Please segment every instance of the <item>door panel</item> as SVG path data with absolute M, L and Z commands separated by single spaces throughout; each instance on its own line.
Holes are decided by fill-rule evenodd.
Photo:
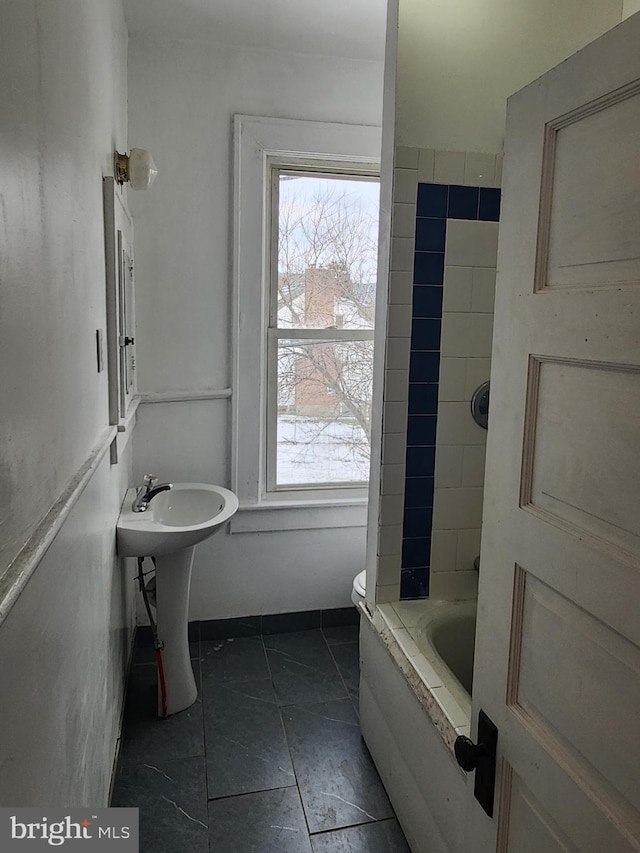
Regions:
M 491 821 L 469 795 L 466 841 L 468 851 L 618 853 L 640 849 L 640 739 L 637 718 L 640 702 L 640 286 L 640 15 L 635 15 L 509 100 L 496 301 L 473 707 L 475 720 L 481 707 L 499 728 L 498 818 Z

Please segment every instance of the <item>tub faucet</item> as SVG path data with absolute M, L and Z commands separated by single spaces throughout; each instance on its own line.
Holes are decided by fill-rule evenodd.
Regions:
M 166 483 L 154 486 L 158 479 L 154 474 L 147 474 L 144 478 L 145 485 L 138 489 L 136 496 L 132 504 L 132 512 L 145 512 L 153 498 L 158 494 L 173 488 L 173 484 Z

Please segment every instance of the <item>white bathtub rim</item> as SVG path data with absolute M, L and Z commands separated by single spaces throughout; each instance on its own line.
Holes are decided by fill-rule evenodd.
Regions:
M 379 605 L 371 618 L 365 608 L 361 608 L 363 614 L 371 623 L 380 636 L 388 652 L 405 677 L 414 694 L 449 750 L 453 754 L 454 742 L 458 735 L 470 736 L 471 699 L 443 662 L 444 669 L 436 669 L 427 658 L 415 645 L 406 628 L 391 627 L 398 624 L 396 611 L 389 605 Z M 431 602 L 440 606 L 443 602 Z
M 432 666 L 439 674 L 452 693 L 464 708 L 471 708 L 471 696 L 431 642 L 433 633 L 439 626 L 453 618 L 475 614 L 477 610 L 477 599 L 447 602 L 445 601 L 429 602 L 425 599 L 425 613 L 416 626 L 408 630 L 413 640 Z

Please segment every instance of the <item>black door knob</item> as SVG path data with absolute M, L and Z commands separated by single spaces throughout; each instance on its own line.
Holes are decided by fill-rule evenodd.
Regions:
M 454 751 L 457 762 L 461 768 L 467 772 L 473 771 L 477 768 L 479 760 L 490 755 L 487 745 L 483 743 L 475 744 L 466 736 L 458 736 L 454 744 Z

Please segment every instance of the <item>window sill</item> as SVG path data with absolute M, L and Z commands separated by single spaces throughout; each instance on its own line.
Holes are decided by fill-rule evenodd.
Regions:
M 240 506 L 230 523 L 231 534 L 240 533 L 294 530 L 327 529 L 366 527 L 368 499 L 347 498 L 340 500 L 302 500 L 296 503 L 271 501 L 258 504 L 246 504 Z

